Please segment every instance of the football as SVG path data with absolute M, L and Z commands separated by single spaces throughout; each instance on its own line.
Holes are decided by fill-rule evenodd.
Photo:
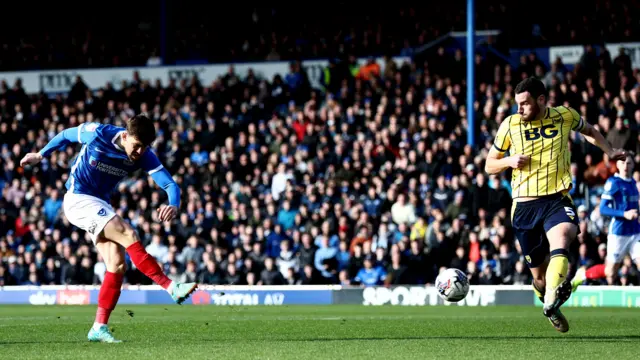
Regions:
M 465 298 L 469 291 L 469 282 L 465 273 L 457 269 L 450 268 L 441 272 L 436 279 L 436 286 L 439 296 L 444 300 L 450 302 L 457 302 Z

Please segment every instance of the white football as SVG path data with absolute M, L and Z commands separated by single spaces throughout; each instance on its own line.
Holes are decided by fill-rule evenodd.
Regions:
M 452 268 L 448 268 L 439 274 L 436 279 L 436 286 L 439 296 L 444 300 L 450 302 L 457 302 L 465 298 L 469 291 L 469 282 L 466 274 L 459 270 Z

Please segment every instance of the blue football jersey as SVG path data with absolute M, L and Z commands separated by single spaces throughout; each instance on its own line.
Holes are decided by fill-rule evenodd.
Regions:
M 616 174 L 606 181 L 601 199 L 600 210 L 601 214 L 612 218 L 609 228 L 609 234 L 627 236 L 640 233 L 640 224 L 638 220 L 628 220 L 624 218 L 624 212 L 628 210 L 639 210 L 639 193 L 634 179 L 623 179 Z
M 94 123 L 85 123 L 77 128 L 77 142 L 84 144 L 72 166 L 70 175 L 66 184 L 67 189 L 74 193 L 94 196 L 109 202 L 110 195 L 120 181 L 137 170 L 142 169 L 151 175 L 163 169 L 162 165 L 156 155 L 149 149 L 136 161 L 131 161 L 123 149 L 118 145 L 116 140 L 126 129 L 119 127 Z

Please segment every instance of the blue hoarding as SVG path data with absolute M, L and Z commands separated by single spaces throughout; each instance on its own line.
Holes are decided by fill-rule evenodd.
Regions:
M 327 305 L 332 303 L 332 293 L 331 289 L 313 290 L 292 290 L 284 288 L 280 290 L 271 287 L 270 289 L 242 290 L 197 290 L 184 304 L 206 305 Z M 37 288 L 32 289 L 8 290 L 0 291 L 0 304 L 58 305 L 63 304 L 73 305 L 90 304 L 97 304 L 99 289 L 67 289 L 45 290 Z M 132 290 L 124 289 L 121 294 L 119 304 L 154 304 L 161 305 L 174 303 L 166 291 L 160 289 L 154 290 Z

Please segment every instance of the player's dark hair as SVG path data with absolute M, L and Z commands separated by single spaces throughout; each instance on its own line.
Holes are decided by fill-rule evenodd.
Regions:
M 156 138 L 156 130 L 154 125 L 154 121 L 144 113 L 142 113 L 135 116 L 127 121 L 126 129 L 128 134 L 136 138 L 146 146 L 151 145 Z
M 533 77 L 530 77 L 525 79 L 518 83 L 515 89 L 515 94 L 521 94 L 519 93 L 529 92 L 531 96 L 535 99 L 542 95 L 546 96 L 547 94 L 545 85 L 539 80 Z

